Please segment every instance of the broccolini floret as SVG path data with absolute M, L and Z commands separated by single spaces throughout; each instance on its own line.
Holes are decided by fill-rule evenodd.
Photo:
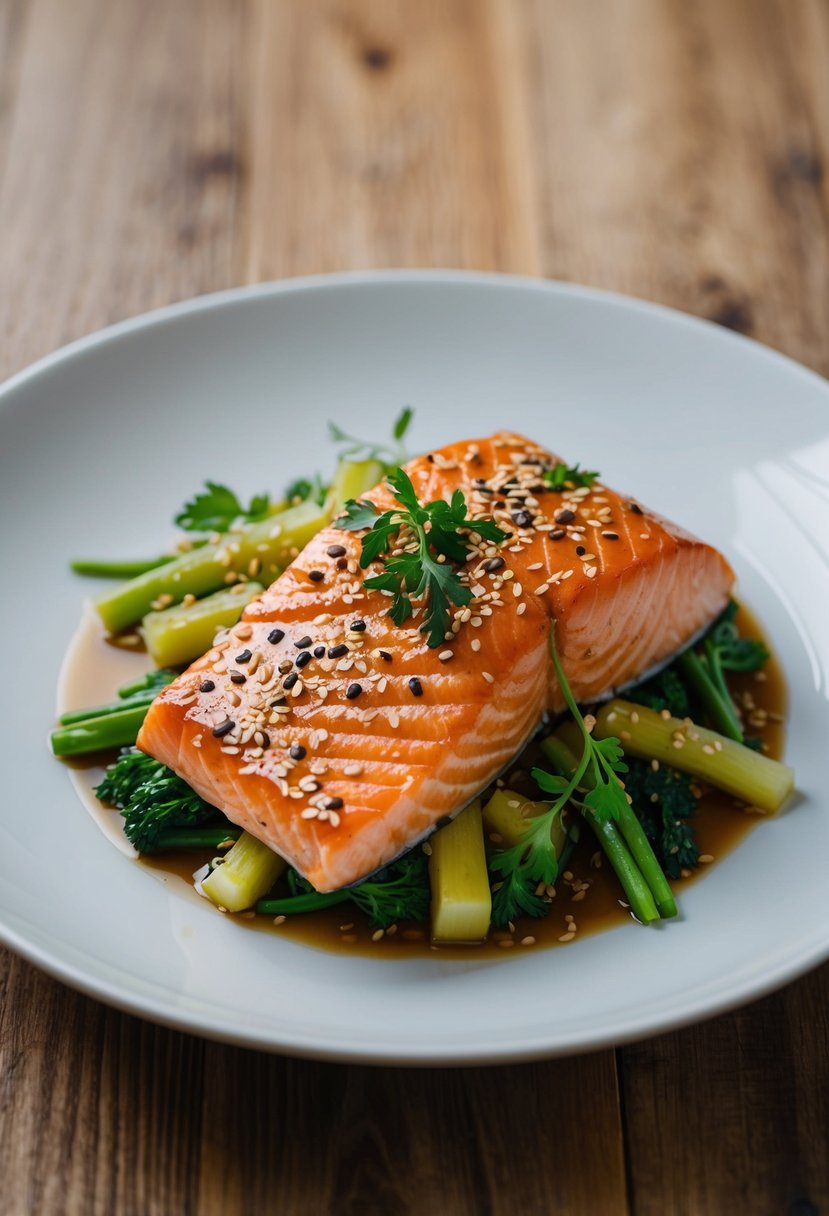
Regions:
M 671 878 L 679 878 L 682 870 L 697 868 L 699 854 L 693 832 L 693 827 L 688 821 L 696 814 L 697 800 L 691 788 L 694 780 L 688 775 L 663 765 L 655 770 L 649 761 L 628 757 L 628 772 L 625 777 L 625 791 L 632 799 L 633 809 L 640 821 L 665 873 Z
M 230 826 L 220 811 L 206 803 L 180 778 L 167 767 L 134 748 L 124 750 L 94 791 L 100 800 L 121 810 L 126 835 L 138 852 L 146 854 L 160 852 L 171 847 L 210 845 L 217 844 L 228 835 Z M 194 833 L 188 838 L 182 836 L 182 829 L 208 829 L 219 830 Z

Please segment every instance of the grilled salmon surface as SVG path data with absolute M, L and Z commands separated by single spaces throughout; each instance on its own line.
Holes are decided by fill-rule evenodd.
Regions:
M 427 503 L 462 489 L 471 516 L 494 518 L 510 536 L 501 546 L 481 541 L 465 568 L 475 599 L 455 611 L 452 631 L 441 648 L 429 649 L 417 615 L 401 628 L 391 623 L 387 595 L 363 586 L 361 535 L 329 527 L 319 533 L 263 595 L 246 608 L 242 620 L 160 694 L 148 712 L 137 746 L 179 773 L 202 797 L 286 858 L 321 892 L 337 889 L 365 877 L 415 843 L 486 787 L 532 734 L 545 713 L 563 707 L 548 651 L 551 621 L 555 620 L 557 649 L 577 700 L 589 703 L 634 680 L 687 645 L 725 607 L 734 575 L 719 552 L 605 485 L 551 490 L 542 479 L 558 458 L 522 436 L 503 432 L 486 439 L 456 443 L 405 465 L 420 500 Z M 396 504 L 385 483 L 364 496 L 383 511 Z

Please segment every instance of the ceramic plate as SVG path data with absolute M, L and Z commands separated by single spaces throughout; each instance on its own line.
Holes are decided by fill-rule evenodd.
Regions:
M 563 285 L 464 274 L 406 272 L 293 281 L 204 298 L 128 322 L 62 350 L 7 383 L 0 396 L 0 552 L 4 574 L 0 616 L 6 637 L 2 761 L 0 932 L 6 944 L 63 981 L 124 1009 L 205 1035 L 290 1053 L 373 1062 L 495 1062 L 579 1051 L 659 1032 L 747 1001 L 803 972 L 829 955 L 824 859 L 829 855 L 829 803 L 825 791 L 829 576 L 829 389 L 824 381 L 775 353 L 714 326 L 639 302 Z M 172 512 L 206 475 L 248 491 L 281 487 L 292 472 L 330 464 L 325 420 L 347 421 L 359 434 L 382 434 L 405 403 L 416 407 L 413 450 L 507 426 L 520 429 L 593 468 L 725 550 L 738 572 L 741 592 L 774 640 L 790 682 L 791 712 L 788 757 L 797 769 L 799 796 L 779 818 L 763 823 L 682 895 L 683 919 L 653 930 L 629 924 L 558 950 L 507 954 L 494 960 L 378 960 L 325 953 L 236 925 L 116 851 L 80 804 L 66 772 L 46 751 L 61 663 L 89 587 L 66 570 L 72 553 L 140 555 L 168 537 Z

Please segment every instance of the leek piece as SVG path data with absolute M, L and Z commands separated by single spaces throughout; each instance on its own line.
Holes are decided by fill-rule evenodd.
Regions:
M 201 890 L 214 903 L 232 912 L 239 912 L 250 908 L 267 894 L 287 866 L 286 861 L 263 843 L 248 833 L 243 833 L 225 856 L 223 861 L 201 883 Z
M 447 825 L 432 836 L 429 874 L 432 900 L 431 907 L 432 941 L 437 944 L 477 944 L 487 937 L 491 916 L 491 895 L 484 846 L 482 817 L 480 801 L 476 800 Z
M 271 582 L 292 558 L 328 520 L 328 511 L 314 503 L 306 502 L 264 520 L 224 534 L 219 542 L 194 549 L 176 560 L 138 577 L 99 597 L 95 604 L 104 625 L 113 634 L 137 624 L 161 598 L 169 597 L 168 604 L 179 603 L 188 593 L 200 597 L 227 587 L 227 575 L 232 572 L 248 575 L 251 561 L 259 561 L 258 571 Z
M 518 844 L 528 829 L 528 820 L 543 814 L 550 809 L 550 803 L 532 801 L 517 793 L 508 789 L 498 789 L 492 796 L 482 811 L 484 828 L 487 835 L 494 834 L 501 839 L 496 842 L 500 848 L 508 849 Z M 568 833 L 561 820 L 561 816 L 556 816 L 551 828 L 551 835 L 557 856 L 561 855 Z
M 794 787 L 794 772 L 790 767 L 710 730 L 674 717 L 664 718 L 658 713 L 633 703 L 617 699 L 611 701 L 599 712 L 594 732 L 596 738 L 619 737 L 625 752 L 646 759 L 653 759 L 706 781 L 765 813 L 777 813 Z
M 249 582 L 213 594 L 186 607 L 181 605 L 150 613 L 144 618 L 142 628 L 148 651 L 155 662 L 162 667 L 184 665 L 203 655 L 211 646 L 218 630 L 236 624 L 245 606 L 265 589 L 259 583 Z

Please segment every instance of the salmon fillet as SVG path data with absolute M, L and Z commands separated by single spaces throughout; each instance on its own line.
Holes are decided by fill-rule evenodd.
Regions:
M 452 444 L 405 465 L 422 503 L 463 491 L 470 515 L 493 517 L 512 536 L 500 546 L 482 541 L 466 567 L 475 598 L 467 608 L 456 609 L 452 631 L 443 648 L 429 649 L 416 617 L 397 628 L 386 614 L 391 601 L 381 591 L 365 589 L 359 565 L 362 535 L 330 527 L 320 532 L 264 594 L 245 609 L 242 620 L 154 700 L 138 738 L 138 747 L 170 767 L 227 817 L 281 854 L 321 892 L 355 883 L 398 856 L 486 787 L 535 731 L 545 713 L 563 707 L 549 655 L 550 622 L 555 621 L 557 649 L 574 694 L 581 703 L 599 699 L 665 661 L 689 643 L 725 607 L 733 582 L 732 568 L 716 550 L 598 481 L 590 487 L 554 492 L 541 479 L 559 458 L 521 436 L 503 432 L 486 439 Z M 396 504 L 386 483 L 363 496 L 383 511 Z

